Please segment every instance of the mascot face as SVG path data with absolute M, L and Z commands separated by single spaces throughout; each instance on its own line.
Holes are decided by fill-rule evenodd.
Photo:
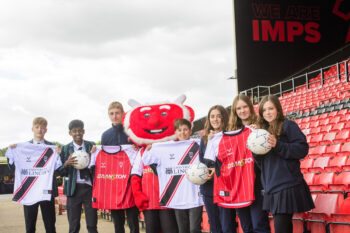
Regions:
M 166 141 L 175 139 L 174 121 L 177 119 L 184 118 L 192 122 L 194 118 L 194 112 L 191 108 L 182 104 L 186 97 L 181 95 L 175 102 L 171 102 L 167 101 L 163 103 L 151 104 L 142 105 L 131 99 L 128 103 L 135 108 L 127 112 L 124 116 L 123 122 L 125 130 L 133 142 L 139 145 L 144 145 L 156 142 Z

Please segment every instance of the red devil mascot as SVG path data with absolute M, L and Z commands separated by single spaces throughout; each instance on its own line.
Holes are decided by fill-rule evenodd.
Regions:
M 159 186 L 156 168 L 152 166 L 144 166 L 141 158 L 146 146 L 151 143 L 168 141 L 175 139 L 174 120 L 184 118 L 192 122 L 194 118 L 194 113 L 193 109 L 183 104 L 186 98 L 183 94 L 173 102 L 167 101 L 159 103 L 149 104 L 141 104 L 134 100 L 129 100 L 129 104 L 133 109 L 127 112 L 124 116 L 123 123 L 125 131 L 133 142 L 142 147 L 139 151 L 133 164 L 131 180 L 132 190 L 136 206 L 144 213 L 146 228 L 146 233 L 177 233 L 177 226 L 173 210 L 159 206 Z

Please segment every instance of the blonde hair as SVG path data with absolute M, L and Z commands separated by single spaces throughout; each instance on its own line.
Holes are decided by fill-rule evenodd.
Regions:
M 120 109 L 123 113 L 124 111 L 123 106 L 120 102 L 116 101 L 115 101 L 111 103 L 110 103 L 108 108 L 108 112 L 109 111 L 114 108 Z
M 45 118 L 41 117 L 38 117 L 34 118 L 32 125 L 34 126 L 36 125 L 40 125 L 46 127 L 47 127 L 48 122 L 47 121 Z
M 230 117 L 228 125 L 228 131 L 231 131 L 243 128 L 244 125 L 242 121 L 238 116 L 236 110 L 237 105 L 239 100 L 243 101 L 244 102 L 248 105 L 250 112 L 249 121 L 249 125 L 251 124 L 255 124 L 257 121 L 257 116 L 254 110 L 253 104 L 247 96 L 242 94 L 240 94 L 236 96 L 233 101 L 230 112 Z
M 284 120 L 286 119 L 283 113 L 282 107 L 279 100 L 277 96 L 271 95 L 267 95 L 269 96 L 266 96 L 260 101 L 259 106 L 259 119 L 258 123 L 259 127 L 268 131 L 272 134 L 276 136 L 277 138 L 281 135 L 283 127 Z M 275 120 L 270 123 L 266 121 L 263 117 L 263 108 L 266 102 L 267 102 L 270 101 L 275 107 L 277 111 L 277 115 Z
M 225 131 L 227 127 L 228 121 L 228 113 L 226 109 L 223 106 L 219 105 L 213 105 L 209 110 L 206 119 L 204 127 L 204 132 L 202 138 L 205 144 L 206 144 L 208 140 L 208 136 L 211 130 L 214 130 L 210 123 L 210 115 L 213 110 L 217 110 L 220 112 L 221 116 L 221 122 L 220 131 Z

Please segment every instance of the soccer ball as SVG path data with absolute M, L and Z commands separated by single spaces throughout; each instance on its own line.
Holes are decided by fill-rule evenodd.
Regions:
M 205 164 L 198 162 L 199 163 L 194 163 L 190 165 L 190 166 L 186 171 L 186 178 L 192 183 L 196 185 L 201 185 L 205 183 L 208 175 L 207 167 Z
M 79 170 L 84 169 L 89 166 L 90 161 L 90 157 L 88 153 L 84 151 L 80 150 L 74 152 L 72 158 L 74 158 L 76 161 L 77 162 L 75 166 L 74 167 Z
M 262 155 L 268 153 L 271 149 L 269 146 L 268 140 L 268 136 L 271 134 L 269 132 L 263 129 L 255 129 L 257 130 L 253 130 L 248 137 L 247 144 L 249 149 L 255 154 Z

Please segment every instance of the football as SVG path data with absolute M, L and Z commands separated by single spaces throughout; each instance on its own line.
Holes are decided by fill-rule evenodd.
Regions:
M 197 162 L 199 163 L 194 163 L 190 165 L 190 166 L 186 171 L 186 178 L 192 183 L 196 185 L 201 185 L 205 183 L 208 175 L 207 166 L 203 163 Z
M 268 136 L 271 134 L 269 132 L 263 129 L 255 129 L 257 130 L 253 130 L 248 137 L 247 144 L 249 149 L 255 154 L 262 155 L 268 153 L 271 149 L 269 146 L 268 140 Z
M 89 166 L 90 161 L 90 157 L 88 153 L 84 151 L 80 150 L 74 152 L 72 158 L 74 158 L 77 162 L 77 163 L 74 167 L 79 170 L 84 169 Z

